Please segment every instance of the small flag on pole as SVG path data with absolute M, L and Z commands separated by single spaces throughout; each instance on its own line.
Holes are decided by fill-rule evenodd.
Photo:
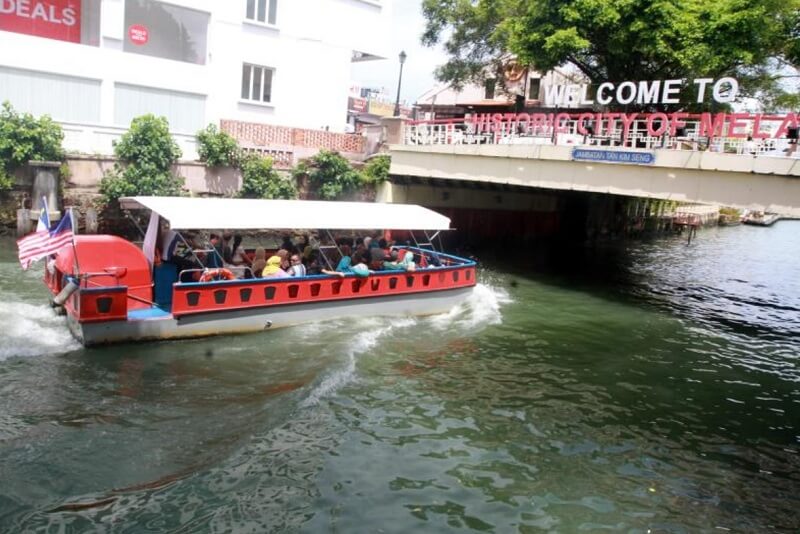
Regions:
M 47 202 L 46 197 L 42 196 L 42 207 L 35 232 L 39 232 L 43 230 L 50 230 L 49 210 Z
M 70 243 L 73 237 L 72 218 L 68 212 L 61 220 L 56 228 L 52 231 L 46 230 L 39 230 L 18 240 L 17 244 L 19 251 L 19 260 L 23 269 L 27 270 L 31 263 L 56 252 L 65 245 Z

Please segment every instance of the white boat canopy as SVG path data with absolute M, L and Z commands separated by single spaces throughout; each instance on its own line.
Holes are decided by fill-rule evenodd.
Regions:
M 354 202 L 208 198 L 136 196 L 119 198 L 120 206 L 124 209 L 149 209 L 169 221 L 171 229 L 180 230 L 219 229 L 242 230 L 273 229 L 386 230 L 449 230 L 450 219 L 432 210 L 416 205 Z

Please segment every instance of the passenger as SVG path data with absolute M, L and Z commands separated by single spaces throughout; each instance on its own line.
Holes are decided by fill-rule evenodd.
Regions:
M 293 254 L 290 259 L 291 265 L 289 269 L 288 274 L 290 276 L 302 277 L 307 275 L 307 271 L 301 260 L 300 256 L 297 254 Z
M 348 274 L 353 274 L 358 277 L 367 277 L 371 272 L 367 264 L 357 258 L 346 256 L 344 256 L 337 266 L 337 270 L 333 271 L 323 269 L 321 272 L 324 274 L 335 275 L 343 278 Z
M 376 245 L 369 248 L 369 255 L 370 259 L 369 264 L 369 268 L 373 270 L 380 270 L 383 268 L 383 264 L 385 260 L 385 253 L 383 249 Z
M 307 266 L 310 262 L 315 254 L 319 244 L 315 238 L 307 238 L 307 244 L 303 250 L 303 258 Z
M 339 250 L 341 254 L 341 257 L 335 269 L 336 272 L 345 273 L 350 272 L 350 267 L 352 263 L 351 250 L 348 245 L 345 244 L 340 246 Z
M 355 251 L 353 255 L 354 257 L 358 258 L 365 263 L 368 263 L 370 259 L 368 251 L 363 243 L 357 244 Z
M 351 250 L 349 245 L 341 245 L 339 249 L 342 255 L 342 256 L 334 271 L 322 269 L 321 273 L 335 275 L 342 277 L 350 273 L 354 273 L 353 266 L 355 260 L 356 265 L 362 263 L 359 259 L 350 255 Z
M 316 251 L 314 251 L 311 255 L 306 266 L 306 272 L 307 276 L 313 275 L 317 275 L 322 274 L 322 271 Z
M 368 277 L 371 272 L 368 267 L 367 264 L 360 260 L 351 267 L 351 271 L 355 276 L 360 277 Z
M 207 268 L 221 268 L 223 265 L 221 244 L 219 235 L 215 233 L 211 233 L 209 236 L 209 242 L 212 248 L 206 254 L 204 261 L 204 266 Z
M 293 253 L 297 251 L 295 246 L 291 239 L 290 235 L 286 234 L 283 236 L 283 240 L 280 248 L 286 250 L 288 255 L 289 252 Z
M 280 258 L 280 268 L 287 272 L 290 267 L 289 256 L 289 252 L 286 248 L 282 248 L 277 251 L 275 255 Z
M 225 231 L 227 232 L 223 232 L 221 247 L 221 255 L 225 263 L 232 264 L 233 248 L 231 244 L 233 237 L 232 233 Z
M 284 278 L 289 276 L 280 266 L 281 262 L 281 258 L 276 255 L 270 257 L 267 261 L 266 265 L 262 272 L 262 278 Z
M 255 252 L 254 259 L 251 266 L 254 276 L 260 277 L 263 271 L 266 266 L 266 253 L 264 247 L 256 247 Z
M 232 249 L 233 251 L 231 264 L 239 266 L 240 265 L 250 265 L 252 263 L 246 253 L 245 249 L 241 245 L 242 240 L 242 236 L 238 234 L 235 234 L 233 241 Z
M 402 258 L 403 259 L 398 259 L 400 254 L 396 251 L 391 251 L 391 261 L 384 262 L 383 267 L 386 270 L 395 270 L 412 271 L 416 270 L 416 266 L 413 260 L 415 256 L 410 251 L 406 251 Z

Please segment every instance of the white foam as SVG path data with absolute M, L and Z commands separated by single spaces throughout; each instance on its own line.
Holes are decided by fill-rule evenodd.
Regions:
M 392 331 L 406 328 L 416 325 L 418 321 L 414 318 L 408 317 L 401 318 L 365 318 L 357 320 L 355 324 L 360 331 L 353 338 L 346 347 L 347 359 L 346 365 L 325 378 L 311 393 L 301 406 L 306 407 L 318 404 L 321 399 L 330 395 L 346 384 L 352 381 L 356 374 L 356 363 L 359 355 L 365 353 L 377 345 L 380 340 L 388 336 Z
M 4 325 L 3 339 L 4 343 L 0 348 L 0 361 L 13 357 L 19 356 L 26 357 L 65 352 L 78 349 L 80 345 L 71 335 L 66 325 L 63 317 L 58 317 L 48 305 L 37 305 L 16 301 L 0 302 L 0 324 Z
M 450 330 L 454 328 L 470 331 L 485 325 L 498 324 L 502 322 L 501 306 L 513 302 L 508 293 L 504 289 L 494 287 L 488 284 L 478 283 L 465 301 L 454 307 L 448 313 L 428 318 L 432 326 L 439 330 Z

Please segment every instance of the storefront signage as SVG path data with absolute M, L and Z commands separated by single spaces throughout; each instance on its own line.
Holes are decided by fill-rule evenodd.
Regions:
M 370 113 L 374 115 L 388 117 L 393 116 L 394 112 L 394 104 L 387 103 L 374 100 L 370 100 L 368 108 Z
M 363 98 L 353 97 L 349 97 L 349 111 L 357 113 L 362 113 L 367 111 L 368 105 L 367 100 Z
M 144 45 L 148 42 L 149 36 L 148 28 L 142 25 L 136 24 L 131 26 L 128 31 L 129 38 L 132 43 L 136 45 Z
M 46 1 L 28 0 L 0 0 L 0 30 L 78 43 L 81 43 L 81 0 L 50 0 Z
M 648 152 L 640 152 L 620 151 L 574 148 L 572 152 L 572 159 L 578 161 L 585 161 L 611 163 L 649 165 L 654 163 L 655 159 L 655 154 Z

